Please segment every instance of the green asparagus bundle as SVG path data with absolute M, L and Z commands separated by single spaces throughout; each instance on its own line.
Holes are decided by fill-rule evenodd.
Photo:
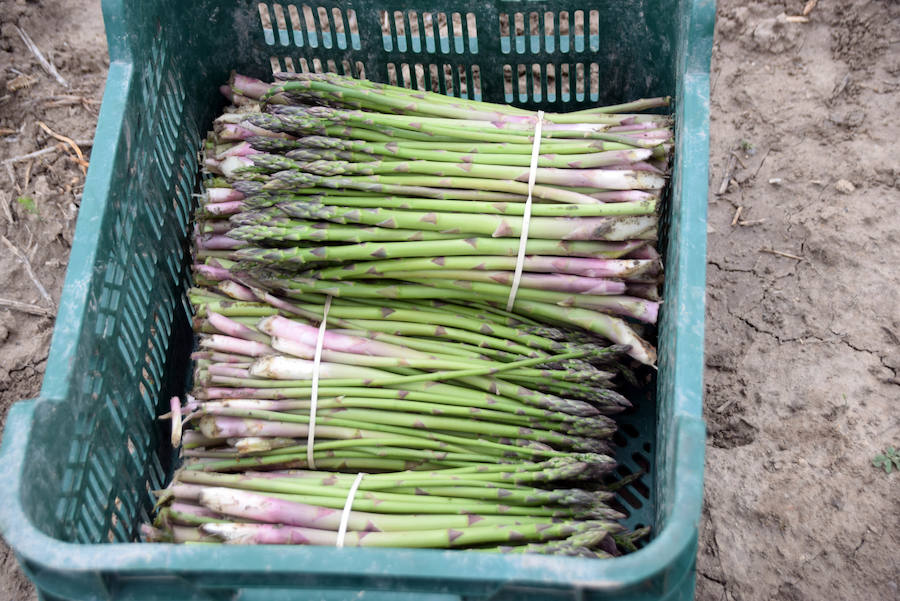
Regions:
M 316 292 L 351 298 L 453 299 L 462 302 L 483 301 L 506 307 L 520 243 L 536 119 L 533 113 L 510 107 L 445 97 L 328 74 L 281 74 L 275 87 L 238 78 L 240 89 L 260 103 L 222 115 L 210 140 L 204 165 L 222 177 L 206 192 L 198 241 L 198 258 L 229 261 L 225 268 L 267 290 L 290 296 Z M 648 364 L 655 364 L 655 352 L 632 326 L 633 320 L 655 323 L 660 299 L 661 266 L 653 245 L 657 236 L 658 206 L 673 143 L 670 116 L 619 112 L 666 106 L 668 99 L 651 99 L 617 107 L 544 116 L 523 267 L 513 311 L 592 331 L 630 349 L 631 357 Z M 285 277 L 256 277 L 260 266 L 280 271 Z M 353 278 L 353 284 L 332 283 Z
M 181 448 L 183 466 L 160 496 L 156 521 L 143 534 L 154 541 L 466 548 L 485 552 L 554 554 L 606 558 L 631 550 L 643 532 L 628 533 L 615 521 L 625 517 L 605 503 L 613 496 L 598 483 L 611 480 L 614 416 L 632 406 L 616 388 L 634 364 L 654 365 L 657 353 L 644 336 L 657 317 L 663 268 L 656 247 L 659 207 L 672 147 L 671 118 L 637 111 L 668 106 L 668 99 L 651 99 L 575 113 L 544 115 L 538 156 L 531 172 L 536 116 L 521 109 L 408 90 L 330 74 L 278 74 L 275 86 L 236 74 L 222 92 L 234 103 L 216 120 L 200 154 L 206 177 L 195 229 L 195 286 L 189 294 L 197 337 L 192 389 L 184 401 L 172 399 L 172 443 Z M 508 309 L 514 279 L 518 288 Z M 351 494 L 356 473 L 364 474 Z

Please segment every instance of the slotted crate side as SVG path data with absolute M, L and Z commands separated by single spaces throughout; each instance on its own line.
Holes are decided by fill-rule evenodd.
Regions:
M 112 61 L 95 147 L 41 401 L 16 404 L 9 416 L 0 465 L 10 485 L 0 511 L 3 530 L 46 598 L 213 599 L 240 598 L 278 598 L 278 591 L 322 588 L 330 599 L 335 591 L 385 590 L 466 595 L 472 599 L 536 598 L 673 599 L 689 593 L 702 479 L 703 428 L 699 408 L 698 363 L 702 363 L 702 260 L 705 237 L 706 83 L 713 2 L 682 0 L 676 13 L 662 0 L 620 2 L 666 39 L 651 51 L 663 65 L 650 67 L 650 57 L 631 47 L 629 61 L 644 60 L 642 69 L 659 71 L 634 80 L 631 93 L 610 93 L 609 103 L 640 95 L 678 93 L 679 160 L 676 164 L 669 242 L 668 307 L 661 326 L 658 426 L 649 403 L 623 421 L 637 428 L 633 437 L 625 426 L 620 455 L 627 470 L 644 468 L 649 457 L 651 472 L 632 493 L 630 524 L 653 523 L 658 537 L 638 553 L 609 562 L 541 557 L 487 557 L 455 552 L 351 549 L 208 549 L 131 544 L 82 544 L 130 540 L 152 503 L 148 490 L 164 480 L 170 460 L 166 439 L 155 419 L 160 404 L 183 388 L 190 337 L 188 314 L 181 292 L 186 284 L 186 229 L 200 137 L 222 102 L 214 90 L 234 65 L 255 76 L 270 76 L 274 58 L 303 57 L 293 26 L 282 31 L 272 2 L 121 3 L 111 0 L 104 5 Z M 487 6 L 386 3 L 366 5 L 325 1 L 309 7 L 355 9 L 361 47 L 354 52 L 352 34 L 341 50 L 336 25 L 331 49 L 325 48 L 324 21 L 312 19 L 322 68 L 329 67 L 325 50 L 341 52 L 333 66 L 364 56 L 372 79 L 389 80 L 388 62 L 402 78 L 404 60 L 415 67 L 412 29 L 404 29 L 408 52 L 384 49 L 392 24 L 384 35 L 377 18 L 401 9 L 417 18 L 429 11 L 476 15 L 477 32 L 462 47 L 511 65 L 530 60 L 516 34 L 508 35 L 509 60 L 488 47 L 504 9 L 515 26 L 517 11 L 530 20 L 532 12 L 575 13 L 577 6 L 546 2 L 501 2 Z M 610 44 L 584 55 L 600 64 L 613 65 L 626 49 Z M 441 26 L 434 34 L 435 59 L 473 65 L 472 55 L 441 55 Z M 504 102 L 507 91 L 483 81 L 484 99 Z M 372 41 L 363 21 L 375 17 L 373 54 L 363 55 L 363 38 Z M 551 51 L 548 35 L 542 40 L 525 39 L 525 46 Z M 539 106 L 561 111 L 580 106 L 558 100 Z M 575 35 L 562 62 L 577 64 Z M 268 10 L 276 25 L 267 33 L 262 12 Z M 612 3 L 598 6 L 598 16 L 619 9 Z M 281 3 L 282 10 L 291 19 L 290 3 Z M 608 42 L 585 40 L 587 48 Z M 284 33 L 293 46 L 280 47 Z M 591 12 L 581 18 L 590 26 Z
M 103 112 L 96 135 L 98 149 L 86 188 L 47 370 L 27 459 L 29 486 L 23 488 L 23 504 L 32 522 L 53 538 L 80 543 L 135 541 L 139 524 L 149 517 L 153 502 L 150 490 L 165 484 L 171 455 L 156 420 L 161 401 L 181 392 L 191 343 L 190 314 L 183 296 L 189 277 L 185 255 L 202 122 L 196 88 L 189 93 L 185 57 L 168 31 L 176 31 L 174 24 L 146 13 L 139 18 L 154 25 L 129 35 L 146 36 L 134 45 L 143 49 L 142 56 L 132 56 L 133 63 L 112 61 Z
M 630 0 L 588 5 L 571 0 L 484 2 L 464 0 L 452 4 L 390 0 L 375 2 L 342 2 L 338 0 L 323 0 L 316 2 L 261 2 L 256 6 L 272 70 L 334 72 L 475 99 L 557 111 L 569 111 L 674 90 L 674 50 L 670 32 L 671 2 Z

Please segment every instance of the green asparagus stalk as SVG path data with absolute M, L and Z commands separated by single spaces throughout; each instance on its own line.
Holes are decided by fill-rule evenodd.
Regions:
M 395 271 L 451 270 L 456 271 L 514 271 L 517 257 L 493 256 L 439 256 L 430 258 L 391 259 L 380 261 L 368 261 L 304 272 L 305 276 L 324 280 L 349 279 L 382 275 L 388 276 Z M 641 282 L 656 282 L 660 275 L 658 261 L 630 259 L 585 259 L 572 257 L 532 256 L 524 257 L 523 271 L 577 275 L 587 277 L 610 278 Z
M 376 195 L 366 196 L 355 196 L 350 192 L 344 195 L 322 194 L 279 194 L 246 198 L 245 206 L 250 209 L 300 201 L 324 205 L 352 208 L 375 208 L 430 211 L 458 213 L 470 213 L 520 216 L 524 214 L 524 202 L 526 198 L 515 195 L 509 195 L 503 200 L 464 200 Z M 657 200 L 652 197 L 633 201 L 589 204 L 567 204 L 533 203 L 530 214 L 537 217 L 609 217 L 639 215 L 654 215 L 657 210 Z
M 507 180 L 527 183 L 531 171 L 526 167 L 428 161 L 422 160 L 400 161 L 378 161 L 366 163 L 328 160 L 296 161 L 282 155 L 258 154 L 240 163 L 247 166 L 252 165 L 267 172 L 290 172 L 294 170 L 322 176 L 416 174 L 449 178 L 479 178 L 483 180 Z M 536 183 L 569 186 L 579 186 L 604 190 L 653 190 L 661 188 L 666 181 L 660 176 L 646 171 L 590 169 L 560 169 L 549 167 L 535 168 Z
M 520 237 L 523 218 L 515 216 L 501 216 L 482 215 L 477 220 L 464 213 L 443 213 L 372 208 L 366 209 L 344 208 L 297 201 L 278 205 L 285 213 L 301 220 L 311 219 L 330 221 L 342 224 L 350 223 L 367 225 L 390 229 L 398 228 L 404 232 L 413 232 L 417 230 L 498 237 Z M 559 218 L 531 217 L 528 235 L 530 239 L 569 240 L 610 240 L 656 239 L 656 216 L 635 216 Z M 297 224 L 301 226 L 306 223 L 302 221 Z
M 434 231 L 391 229 L 379 227 L 344 227 L 337 225 L 311 221 L 295 220 L 285 220 L 285 224 L 277 224 L 269 226 L 257 225 L 240 226 L 229 230 L 226 237 L 239 241 L 258 242 L 337 242 L 351 243 L 415 241 L 430 240 L 459 240 L 459 235 Z
M 389 532 L 368 532 L 348 531 L 343 541 L 345 546 L 439 548 L 451 548 L 511 541 L 541 541 L 567 537 L 586 528 L 586 524 L 596 527 L 600 524 L 617 532 L 622 528 L 614 523 L 575 522 L 559 524 L 548 522 L 547 523 L 516 526 L 471 526 L 459 529 L 425 530 Z M 333 546 L 338 542 L 336 532 L 293 526 L 277 526 L 262 524 L 210 523 L 201 526 L 202 533 L 219 537 L 225 542 L 233 544 L 299 544 Z
M 448 189 L 476 190 L 488 193 L 501 192 L 520 196 L 524 199 L 528 193 L 528 183 L 513 180 L 467 177 L 449 177 L 413 174 L 403 175 L 373 175 L 323 176 L 292 169 L 271 174 L 262 188 L 267 191 L 294 191 L 312 187 L 336 188 L 366 191 L 390 195 L 422 196 L 436 198 L 459 198 L 458 194 L 447 193 Z M 589 195 L 552 186 L 536 185 L 532 188 L 532 197 L 554 202 L 576 204 L 601 204 L 599 200 Z M 245 164 L 241 163 L 242 168 L 246 169 Z
M 342 261 L 377 260 L 393 258 L 477 255 L 514 257 L 518 250 L 519 240 L 471 237 L 472 238 L 437 241 L 424 241 L 412 243 L 399 242 L 350 244 L 341 246 L 324 246 L 313 248 L 290 248 L 284 249 L 250 248 L 239 249 L 235 254 L 238 258 L 282 265 L 300 265 Z M 609 258 L 619 258 L 645 245 L 646 241 L 608 242 L 572 242 L 528 239 L 525 253 L 532 254 L 576 257 Z
M 374 143 L 357 140 L 345 140 L 338 138 L 308 137 L 301 140 L 307 145 L 303 148 L 334 149 L 352 153 L 348 155 L 339 155 L 334 158 L 351 158 L 356 161 L 355 153 L 363 155 L 358 158 L 365 162 L 375 159 L 365 157 L 381 156 L 389 158 L 426 160 L 430 161 L 468 163 L 529 167 L 532 159 L 527 154 L 479 153 L 455 152 L 450 150 L 414 148 L 394 142 L 382 143 Z M 558 155 L 550 153 L 543 149 L 538 161 L 539 167 L 551 167 L 577 169 L 600 167 L 642 161 L 651 158 L 653 150 L 631 148 L 629 149 Z M 298 148 L 286 155 L 301 160 L 305 160 L 303 153 L 297 153 Z

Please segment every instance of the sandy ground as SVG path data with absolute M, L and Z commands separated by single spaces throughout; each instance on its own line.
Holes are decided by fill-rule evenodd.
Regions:
M 712 77 L 707 336 L 706 341 L 706 417 L 709 429 L 704 517 L 698 566 L 698 598 L 705 600 L 900 599 L 900 479 L 875 470 L 869 460 L 883 448 L 900 441 L 900 373 L 900 305 L 898 301 L 900 165 L 896 151 L 900 128 L 900 4 L 893 2 L 819 2 L 806 23 L 787 23 L 779 14 L 798 15 L 805 2 L 720 2 Z M 723 194 L 717 194 L 734 155 L 731 182 Z
M 706 411 L 709 427 L 705 505 L 701 527 L 697 598 L 704 601 L 900 599 L 900 475 L 878 472 L 869 461 L 884 447 L 900 442 L 900 303 L 895 299 L 900 286 L 900 216 L 895 207 L 900 195 L 900 125 L 900 3 L 883 0 L 840 2 L 820 0 L 802 24 L 783 18 L 801 14 L 805 2 L 745 2 L 720 0 L 712 72 Z M 64 144 L 40 156 L 0 169 L 0 304 L 27 303 L 26 311 L 0 307 L 0 410 L 39 391 L 83 183 L 83 173 L 74 151 Z M 78 142 L 87 160 L 94 128 L 108 62 L 98 0 L 0 1 L 0 162 L 59 144 L 38 123 Z M 32 588 L 0 541 L 0 600 L 33 600 Z M 70 85 L 67 89 L 43 71 L 13 25 L 23 27 Z

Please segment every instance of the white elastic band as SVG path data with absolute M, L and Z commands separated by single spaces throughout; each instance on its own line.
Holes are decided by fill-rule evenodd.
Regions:
M 349 490 L 342 513 L 336 540 L 336 547 L 341 549 L 344 545 L 344 541 L 354 498 L 362 479 L 365 473 L 359 472 Z
M 510 290 L 506 310 L 512 311 L 522 274 L 530 224 L 533 190 L 535 183 L 542 133 L 541 134 L 544 111 L 537 111 L 534 133 L 527 192 L 527 196 L 525 204 L 516 266 L 513 280 Z
M 310 412 L 309 419 L 307 445 L 307 459 L 308 467 L 311 471 L 316 469 L 313 453 L 314 447 L 319 376 L 319 369 L 322 353 L 328 313 L 331 306 L 332 296 L 328 295 L 325 302 L 322 320 L 319 327 L 315 350 L 311 388 Z

